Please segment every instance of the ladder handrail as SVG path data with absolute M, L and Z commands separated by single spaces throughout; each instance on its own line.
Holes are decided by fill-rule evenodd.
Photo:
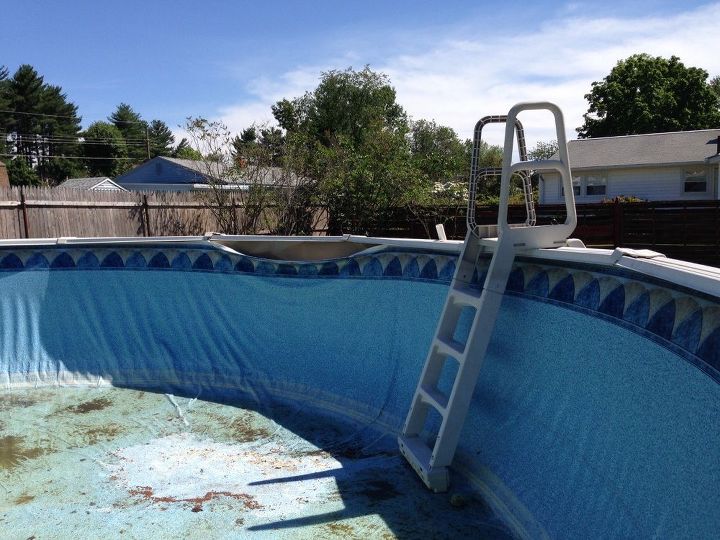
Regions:
M 468 203 L 466 217 L 467 229 L 475 234 L 477 230 L 477 223 L 475 217 L 475 209 L 478 181 L 483 177 L 501 175 L 503 167 L 493 167 L 479 168 L 480 154 L 482 146 L 482 130 L 489 123 L 507 123 L 507 115 L 490 115 L 482 118 L 475 124 L 473 139 L 473 149 L 471 159 L 471 168 L 468 189 Z M 532 189 L 530 175 L 523 173 L 523 187 L 527 217 L 525 225 L 534 225 L 536 221 L 534 203 L 532 199 Z M 518 146 L 518 153 L 521 161 L 528 160 L 523 124 L 516 118 L 514 123 Z
M 563 244 L 572 233 L 577 225 L 577 219 L 567 146 L 567 142 L 563 114 L 558 106 L 549 102 L 528 102 L 517 104 L 510 109 L 507 116 L 499 208 L 498 213 L 498 235 L 512 235 L 514 245 L 525 248 L 540 247 L 556 247 Z M 509 226 L 507 219 L 509 199 L 510 183 L 513 174 L 523 171 L 528 172 L 542 168 L 555 170 L 560 175 L 565 195 L 566 219 L 563 224 L 536 226 Z M 558 145 L 558 160 L 521 160 L 512 164 L 513 137 L 514 133 L 513 125 L 519 113 L 528 110 L 549 110 L 554 116 Z

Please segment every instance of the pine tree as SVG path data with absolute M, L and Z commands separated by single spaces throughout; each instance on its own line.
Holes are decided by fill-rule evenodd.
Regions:
M 7 139 L 8 131 L 8 126 L 11 116 L 7 111 L 9 111 L 11 107 L 11 103 L 9 89 L 9 83 L 8 79 L 9 73 L 8 69 L 5 65 L 0 65 L 0 154 L 7 154 L 8 152 Z M 6 160 L 7 156 L 3 156 L 3 160 Z
M 43 183 L 53 185 L 72 175 L 84 174 L 81 163 L 63 157 L 77 154 L 81 119 L 77 113 L 77 107 L 69 101 L 60 87 L 47 84 L 32 66 L 21 65 L 11 79 L 0 80 L 0 92 L 6 105 L 1 108 L 12 112 L 5 113 L 3 128 L 7 132 L 5 150 L 15 155 L 14 160 L 23 160 L 27 167 L 21 167 L 17 163 L 10 169 L 12 183 L 28 183 L 27 168 L 31 168 Z
M 203 157 L 201 153 L 192 147 L 186 137 L 181 139 L 181 140 L 172 152 L 171 156 L 175 158 L 197 160 L 202 160 Z
M 175 139 L 168 126 L 162 120 L 153 120 L 150 124 L 148 132 L 150 141 L 150 153 L 151 157 L 164 156 L 170 156 L 173 152 L 173 147 Z
M 40 110 L 45 116 L 40 117 L 41 137 L 38 143 L 38 172 L 43 181 L 50 184 L 56 184 L 70 177 L 74 177 L 84 174 L 82 163 L 76 160 L 64 159 L 64 156 L 76 156 L 80 153 L 79 136 L 81 129 L 81 119 L 77 113 L 77 107 L 68 101 L 66 96 L 60 87 L 48 85 L 43 90 Z
M 11 108 L 14 112 L 8 126 L 9 130 L 14 133 L 14 139 L 15 153 L 18 159 L 24 159 L 29 166 L 33 166 L 34 157 L 37 153 L 37 135 L 40 131 L 41 126 L 40 117 L 35 115 L 40 111 L 42 99 L 44 80 L 30 65 L 21 65 L 10 80 L 9 88 L 11 101 Z

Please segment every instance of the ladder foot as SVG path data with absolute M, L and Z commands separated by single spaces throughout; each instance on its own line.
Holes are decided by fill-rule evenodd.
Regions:
M 447 492 L 449 485 L 449 474 L 448 467 L 430 467 L 431 449 L 418 437 L 412 437 L 404 435 L 399 435 L 398 440 L 400 451 L 427 487 L 436 493 Z

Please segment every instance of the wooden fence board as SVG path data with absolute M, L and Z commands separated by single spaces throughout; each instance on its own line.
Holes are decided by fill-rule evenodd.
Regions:
M 100 192 L 55 188 L 12 188 L 0 188 L 0 237 L 6 239 L 69 236 L 83 237 L 102 236 L 130 236 L 197 235 L 212 231 L 223 232 L 211 208 L 196 193 L 160 193 Z M 589 246 L 606 247 L 619 246 L 651 248 L 676 258 L 720 266 L 720 201 L 660 201 L 656 202 L 577 205 L 578 225 L 573 236 L 582 240 Z M 463 239 L 466 231 L 464 207 L 435 207 L 397 208 L 384 213 L 373 226 L 369 227 L 351 219 L 333 219 L 325 209 L 319 209 L 314 234 L 335 234 L 346 233 L 401 237 L 435 238 L 435 224 L 443 222 L 448 238 Z M 564 205 L 540 205 L 536 207 L 538 224 L 560 223 L 566 218 Z M 476 221 L 480 224 L 492 224 L 497 222 L 497 206 L 477 206 Z M 271 231 L 277 219 L 274 209 L 268 208 L 253 232 Z M 524 222 L 525 206 L 510 206 L 508 214 L 510 223 Z M 242 212 L 242 206 L 238 204 L 235 211 Z

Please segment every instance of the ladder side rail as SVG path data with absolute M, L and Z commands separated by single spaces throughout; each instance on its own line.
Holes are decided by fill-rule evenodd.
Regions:
M 467 231 L 464 249 L 458 261 L 450 287 L 453 288 L 456 283 L 470 284 L 478 256 L 487 249 L 473 240 L 473 231 Z M 420 395 L 416 392 L 401 433 L 407 436 L 417 436 L 423 429 L 429 408 Z M 448 293 L 435 330 L 434 340 L 439 336 L 451 336 L 459 318 L 460 310 L 455 308 L 453 296 Z M 434 342 L 430 347 L 419 379 L 420 383 L 427 382 L 436 385 L 441 374 L 443 362 L 436 358 L 437 352 Z
M 487 349 L 494 332 L 496 318 L 501 306 L 508 276 L 514 260 L 515 252 L 512 245 L 506 242 L 498 244 L 491 263 L 477 310 L 465 347 L 465 361 L 460 365 L 448 401 L 448 408 L 451 412 L 442 424 L 430 459 L 430 467 L 449 467 L 454 456 L 476 384 L 485 358 Z
M 477 194 L 477 185 L 480 178 L 484 178 L 491 171 L 501 172 L 501 168 L 488 168 L 480 169 L 480 153 L 482 146 L 482 131 L 485 126 L 490 123 L 507 123 L 507 115 L 494 115 L 481 118 L 475 125 L 473 137 L 473 148 L 471 156 L 471 162 L 468 192 L 468 203 L 466 215 L 466 225 L 468 230 L 477 231 L 477 224 L 475 214 L 475 209 Z M 513 122 L 517 139 L 519 155 L 522 161 L 527 161 L 528 157 L 524 132 L 524 128 L 519 119 L 515 118 Z M 526 209 L 528 217 L 528 221 L 533 221 L 529 224 L 534 224 L 534 220 L 530 218 L 531 210 L 527 209 L 528 201 L 527 195 L 525 198 Z M 534 207 L 534 203 L 530 201 L 532 208 L 532 213 L 533 219 L 535 214 Z
M 520 103 L 512 107 L 508 113 L 508 119 L 505 132 L 505 150 L 503 158 L 503 170 L 501 182 L 500 204 L 498 214 L 498 227 L 501 234 L 510 230 L 507 218 L 509 195 L 510 180 L 513 173 L 519 170 L 528 170 L 545 166 L 556 169 L 560 173 L 565 193 L 566 219 L 564 224 L 574 231 L 577 221 L 572 183 L 569 167 L 569 161 L 564 121 L 562 113 L 557 105 L 547 102 L 531 102 L 529 103 Z M 549 110 L 554 117 L 559 149 L 559 160 L 546 160 L 534 161 L 522 160 L 512 165 L 513 133 L 511 128 L 519 112 L 524 110 Z

